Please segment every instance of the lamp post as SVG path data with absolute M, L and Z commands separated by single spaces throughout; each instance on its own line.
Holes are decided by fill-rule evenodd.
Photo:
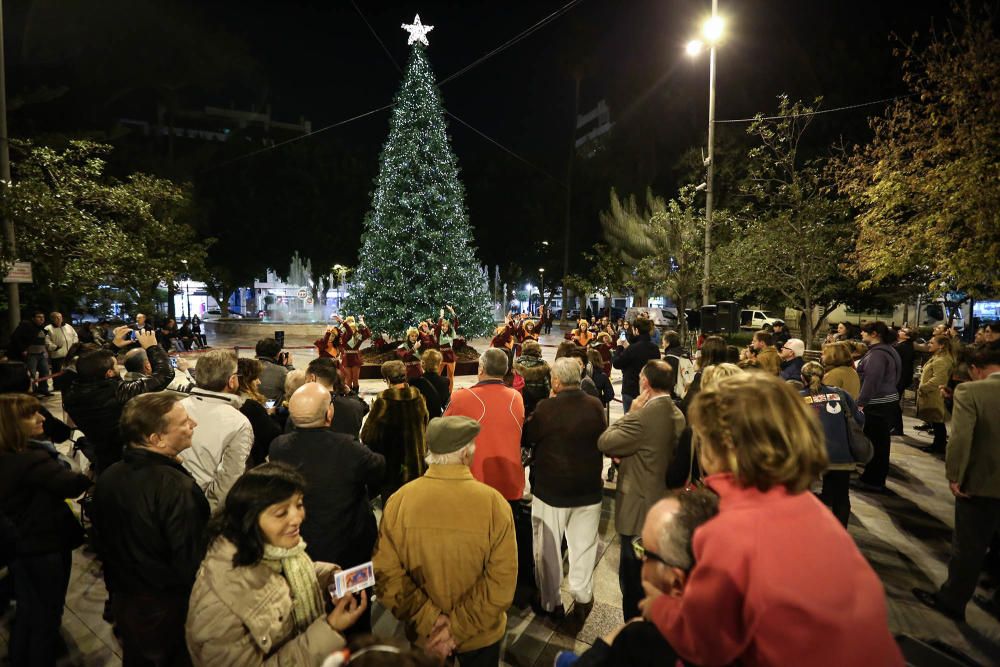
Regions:
M 544 274 L 545 270 L 543 266 L 539 268 L 540 279 L 539 294 L 540 292 L 539 315 L 540 317 L 543 312 L 542 310 L 544 306 Z
M 702 292 L 703 305 L 709 305 L 711 233 L 713 218 L 714 137 L 716 60 L 716 46 L 722 36 L 724 25 L 723 19 L 718 14 L 718 0 L 712 0 L 712 16 L 703 24 L 702 34 L 710 49 L 710 73 L 708 139 L 708 155 L 704 162 L 707 168 L 706 187 L 706 223 L 704 239 L 704 270 Z M 705 44 L 700 40 L 692 40 L 686 47 L 687 53 L 693 57 L 700 53 Z
M 188 260 L 182 258 L 181 262 L 184 266 L 185 278 L 184 288 L 186 305 L 185 309 L 186 315 L 186 319 L 190 322 L 191 316 L 189 288 L 190 282 L 190 275 L 188 271 Z

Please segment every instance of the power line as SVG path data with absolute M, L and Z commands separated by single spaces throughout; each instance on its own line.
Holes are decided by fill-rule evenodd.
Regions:
M 442 86 L 447 83 L 466 73 L 492 57 L 507 49 L 570 10 L 582 0 L 572 0 L 523 31 L 482 56 L 468 65 L 439 81 L 437 85 Z
M 351 0 L 351 3 L 354 8 L 366 25 L 371 33 L 378 42 L 397 71 L 397 72 L 402 73 L 402 69 L 388 48 L 370 23 L 355 2 L 355 0 Z
M 491 143 L 519 161 L 534 169 L 559 185 L 564 188 L 566 187 L 564 183 L 547 172 L 547 171 L 531 162 L 471 125 L 451 112 L 446 110 L 445 113 L 452 118 L 484 139 Z
M 890 102 L 915 96 L 915 94 L 909 94 L 887 98 L 829 109 L 825 109 L 803 113 L 784 116 L 777 116 L 755 117 L 736 119 L 715 120 L 715 123 L 742 123 L 753 122 L 757 120 L 777 120 L 785 118 L 792 118 L 810 116 L 830 113 L 848 110 Z
M 262 153 L 267 152 L 298 141 L 309 138 L 326 131 L 366 117 L 390 108 L 395 106 L 391 103 L 382 106 L 326 126 L 315 131 L 292 138 L 251 152 L 237 157 L 207 168 L 206 171 L 210 171 L 233 163 L 247 159 Z

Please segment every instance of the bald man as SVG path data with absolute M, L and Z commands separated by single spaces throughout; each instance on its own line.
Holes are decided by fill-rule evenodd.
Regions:
M 664 498 L 653 505 L 646 515 L 640 536 L 630 546 L 642 564 L 642 581 L 647 597 L 640 605 L 645 606 L 654 594 L 681 597 L 694 562 L 691 546 L 693 534 L 698 527 L 716 515 L 718 511 L 718 497 L 705 489 Z M 557 657 L 555 665 L 572 664 L 576 667 L 609 667 L 613 665 L 626 665 L 637 667 L 684 664 L 653 623 L 636 617 L 595 642 L 593 647 L 573 662 L 570 655 Z
M 296 430 L 278 437 L 271 443 L 269 460 L 285 462 L 298 468 L 307 481 L 304 502 L 307 516 L 300 531 L 308 553 L 315 560 L 335 563 L 346 569 L 370 560 L 377 535 L 376 520 L 369 501 L 368 488 L 379 488 L 385 471 L 385 458 L 362 445 L 349 435 L 328 430 L 334 414 L 330 393 L 324 386 L 314 382 L 308 382 L 295 391 L 289 402 L 290 417 L 296 423 Z

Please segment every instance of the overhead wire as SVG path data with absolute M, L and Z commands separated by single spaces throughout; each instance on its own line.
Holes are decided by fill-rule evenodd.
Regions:
M 358 6 L 354 0 L 350 0 L 351 4 L 367 27 L 384 51 L 397 71 L 401 74 L 403 70 L 390 51 Z
M 822 109 L 814 111 L 788 115 L 789 116 L 771 116 L 716 120 L 715 123 L 744 123 L 753 122 L 759 120 L 779 120 L 785 118 L 792 118 L 819 115 L 848 110 L 890 102 L 915 96 L 916 94 L 909 95 L 903 95 L 833 108 L 829 109 Z

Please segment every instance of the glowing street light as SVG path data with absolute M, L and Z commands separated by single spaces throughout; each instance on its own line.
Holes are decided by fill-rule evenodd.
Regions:
M 699 55 L 703 49 L 704 45 L 702 41 L 697 39 L 689 41 L 686 45 L 685 50 L 688 55 L 693 57 Z
M 715 13 L 715 9 L 713 6 L 713 15 L 705 21 L 702 27 L 702 33 L 704 37 L 709 43 L 714 45 L 720 40 L 724 30 L 724 20 Z

